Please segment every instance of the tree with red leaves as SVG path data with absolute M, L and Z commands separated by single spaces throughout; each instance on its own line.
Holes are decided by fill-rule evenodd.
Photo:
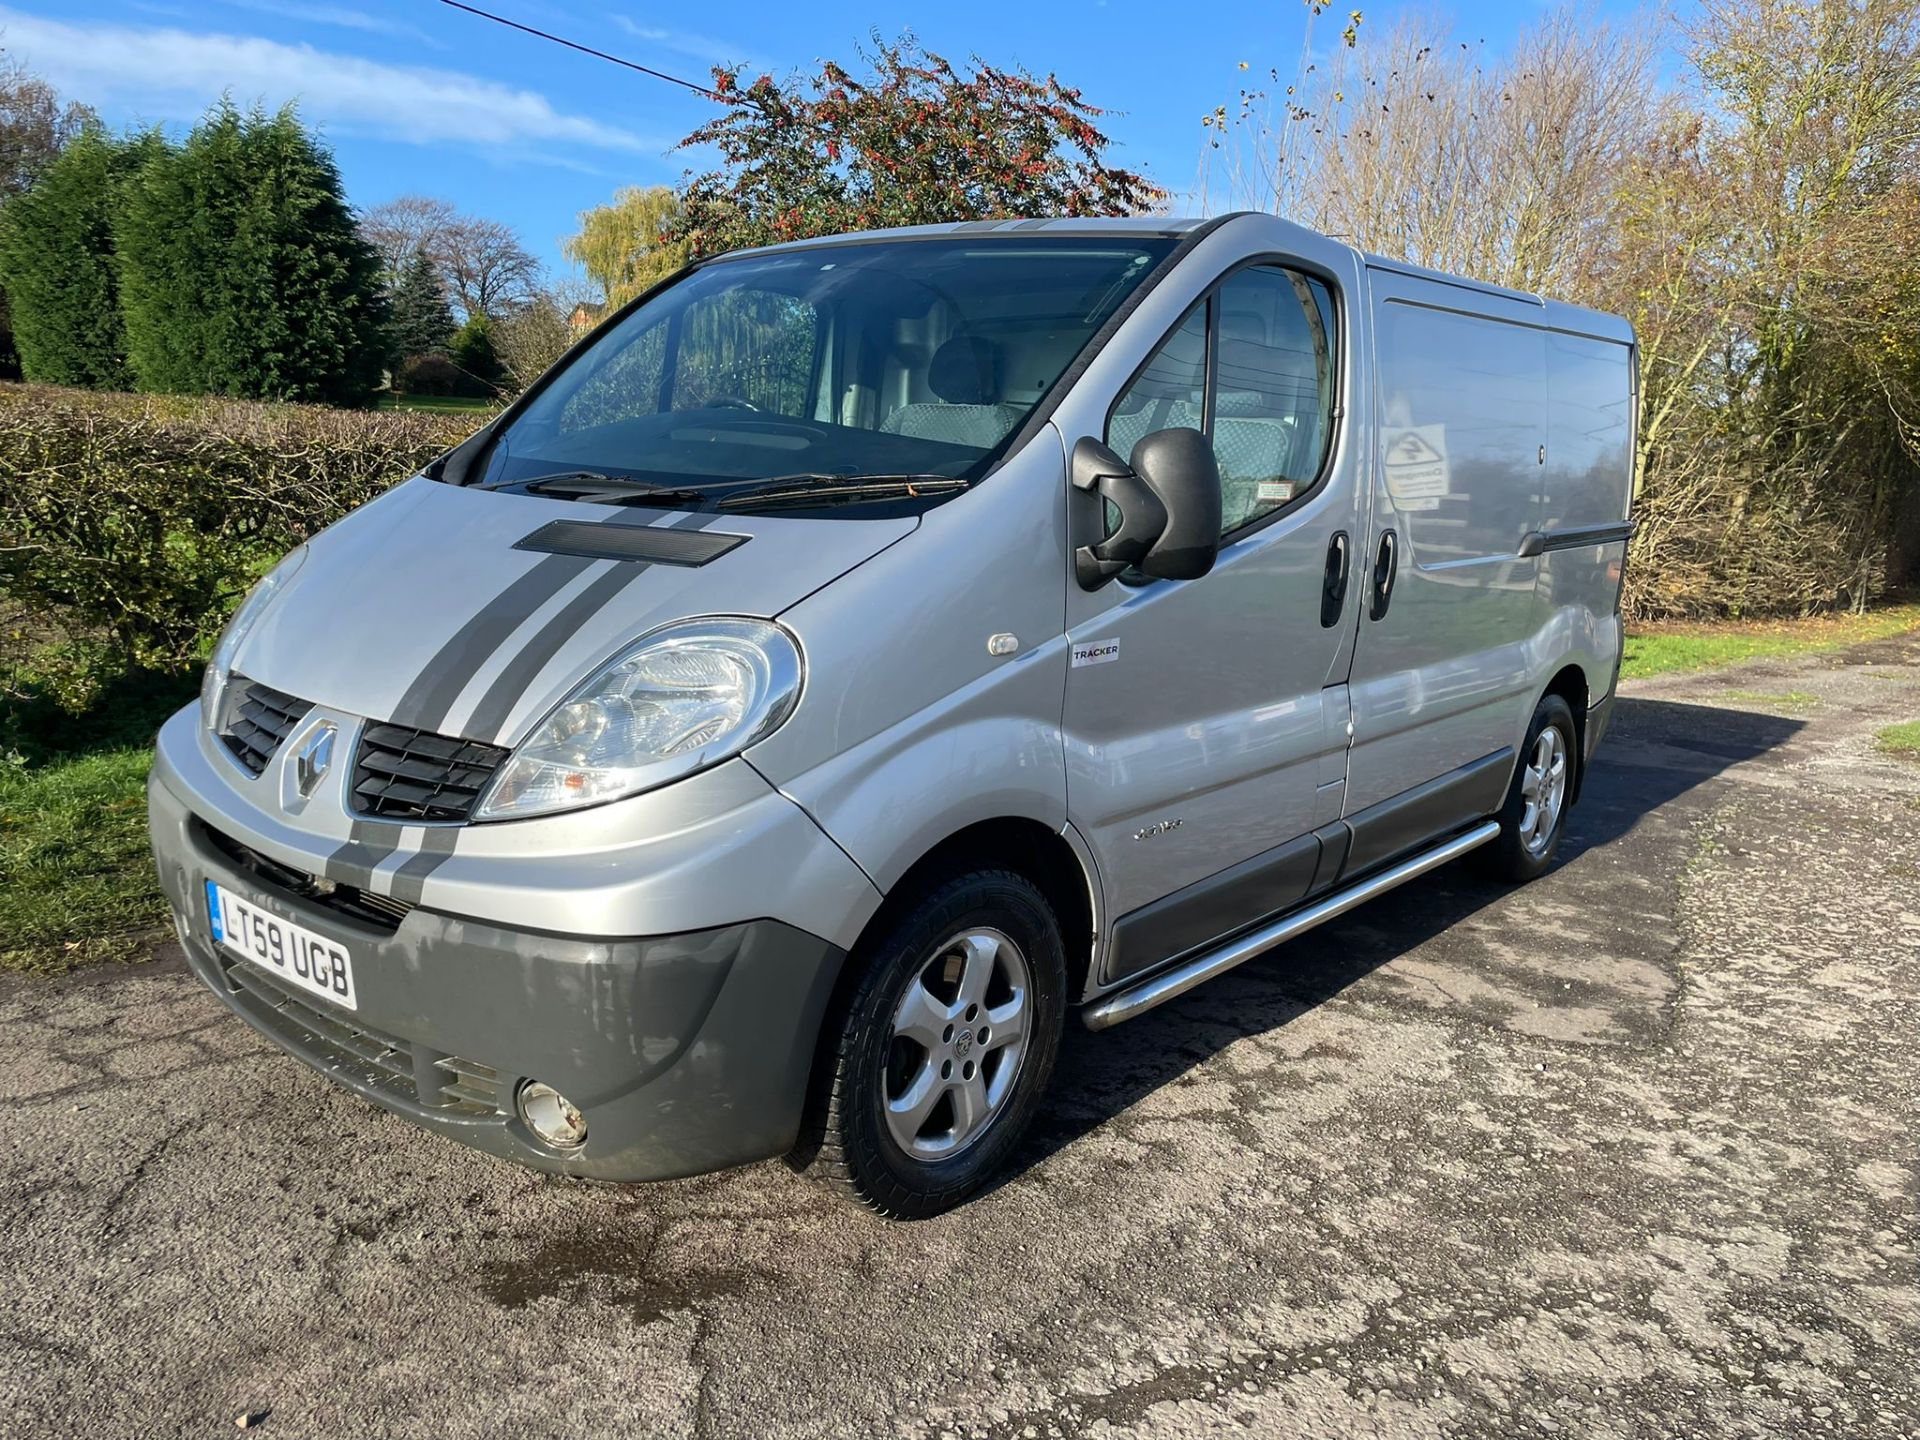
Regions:
M 859 52 L 871 73 L 860 79 L 834 61 L 823 62 L 816 76 L 779 83 L 769 74 L 743 84 L 741 69 L 714 68 L 713 93 L 725 110 L 685 139 L 681 148 L 712 147 L 722 157 L 719 168 L 687 178 L 675 235 L 698 254 L 863 229 L 978 219 L 1138 214 L 1163 204 L 1167 193 L 1138 173 L 1104 164 L 1109 139 L 1094 123 L 1105 114 L 1050 74 L 1042 80 L 1023 70 L 1000 70 L 975 57 L 966 71 L 924 48 L 909 34 L 890 44 L 873 35 L 874 53 Z

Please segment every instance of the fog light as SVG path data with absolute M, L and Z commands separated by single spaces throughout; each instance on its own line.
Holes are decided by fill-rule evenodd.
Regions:
M 516 1092 L 516 1106 L 520 1119 L 538 1139 L 554 1149 L 569 1150 L 582 1145 L 587 1133 L 587 1125 L 579 1109 L 556 1089 L 542 1082 L 529 1080 L 522 1083 Z

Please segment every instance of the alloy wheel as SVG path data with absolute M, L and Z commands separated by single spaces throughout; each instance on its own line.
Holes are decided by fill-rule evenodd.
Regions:
M 1002 931 L 977 926 L 954 936 L 936 948 L 909 981 L 893 1015 L 889 1052 L 881 1083 L 881 1107 L 891 1137 L 909 1157 L 923 1161 L 947 1160 L 979 1139 L 1008 1104 L 1027 1050 L 1031 988 L 1029 965 L 1019 946 Z
M 1549 724 L 1537 736 L 1523 773 L 1521 785 L 1523 808 L 1518 825 L 1519 837 L 1528 854 L 1536 858 L 1544 855 L 1552 843 L 1564 805 L 1567 784 L 1568 754 L 1565 738 L 1557 725 Z

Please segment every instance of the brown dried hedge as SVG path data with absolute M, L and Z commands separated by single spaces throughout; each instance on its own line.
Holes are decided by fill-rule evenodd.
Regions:
M 0 384 L 0 656 L 11 669 L 54 640 L 85 645 L 120 666 L 165 671 L 186 670 L 248 585 L 272 559 L 409 474 L 476 428 L 477 417 L 419 412 L 364 412 L 191 397 L 143 396 Z

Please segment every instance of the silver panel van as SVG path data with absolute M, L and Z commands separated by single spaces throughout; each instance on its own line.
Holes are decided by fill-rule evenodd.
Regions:
M 202 700 L 164 726 L 149 790 L 154 851 L 190 964 L 218 999 L 287 1050 L 383 1107 L 496 1156 L 575 1176 L 641 1181 L 793 1153 L 885 1215 L 925 1216 L 975 1193 L 1012 1151 L 1043 1097 L 1068 1013 L 1107 1028 L 1465 852 L 1518 881 L 1547 868 L 1613 702 L 1637 396 L 1634 334 L 1620 319 L 1376 258 L 1270 216 L 1219 219 L 984 222 L 839 237 L 726 255 L 687 268 L 614 316 L 472 439 L 284 558 L 239 608 L 208 665 Z

